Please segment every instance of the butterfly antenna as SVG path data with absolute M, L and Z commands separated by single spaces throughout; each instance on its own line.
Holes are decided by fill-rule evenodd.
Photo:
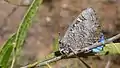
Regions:
M 58 41 L 61 41 L 62 37 L 61 39 L 60 31 L 58 34 Z

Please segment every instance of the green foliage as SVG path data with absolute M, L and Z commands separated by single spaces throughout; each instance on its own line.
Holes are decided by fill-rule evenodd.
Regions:
M 0 66 L 3 68 L 7 68 L 7 65 L 6 65 L 8 62 L 10 58 L 13 48 L 14 43 L 15 39 L 14 41 L 15 35 L 15 34 L 9 38 L 2 48 L 0 52 Z
M 105 54 L 110 55 L 120 54 L 120 43 L 108 43 L 110 44 L 105 44 L 104 49 L 103 47 L 103 51 L 100 52 L 100 55 L 107 55 Z
M 57 37 L 56 37 L 53 43 L 53 50 L 54 52 L 59 50 L 59 44 L 58 46 L 59 42 L 58 40 L 60 39 Z
M 27 33 L 29 27 L 31 26 L 32 22 L 31 22 L 36 13 L 38 9 L 39 4 L 43 1 L 41 0 L 33 0 L 33 1 L 28 10 L 24 16 L 24 17 L 20 25 L 16 35 L 16 41 L 15 39 L 16 45 L 16 47 L 19 47 L 17 48 L 21 47 L 22 43 L 23 45 L 24 39 L 26 37 L 26 33 Z
M 24 16 L 23 20 L 22 21 L 19 26 L 18 30 L 17 31 L 13 36 L 9 38 L 0 50 L 0 66 L 3 68 L 8 68 L 7 65 L 8 62 L 11 55 L 12 54 L 13 55 L 12 58 L 13 56 L 11 68 L 13 68 L 17 55 L 18 53 L 19 55 L 19 51 L 20 51 L 26 36 L 28 30 L 32 23 L 33 22 L 31 22 L 37 11 L 39 6 L 42 2 L 42 0 L 33 0 L 32 4 L 30 5 L 25 15 Z

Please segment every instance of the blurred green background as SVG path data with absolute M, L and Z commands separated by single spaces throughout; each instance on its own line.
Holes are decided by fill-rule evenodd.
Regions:
M 92 7 L 95 10 L 99 20 L 100 21 L 103 32 L 105 34 L 106 38 L 112 37 L 112 36 L 117 34 L 120 33 L 120 0 L 44 0 L 40 8 L 39 6 L 39 10 L 36 15 L 36 16 L 33 20 L 33 24 L 28 33 L 27 38 L 23 47 L 23 49 L 19 59 L 21 60 L 16 62 L 18 67 L 23 66 L 30 63 L 34 63 L 37 60 L 39 60 L 43 58 L 52 52 L 52 46 L 55 39 L 58 35 L 59 31 L 62 36 L 63 36 L 68 27 L 77 16 L 82 10 L 88 7 Z M 21 20 L 29 5 L 29 3 L 33 0 L 0 0 L 0 45 L 1 45 L 7 40 L 10 35 L 16 31 Z M 96 57 L 90 57 L 83 59 L 93 68 L 105 68 L 106 64 L 107 64 L 108 58 L 110 56 L 102 56 L 98 57 L 94 56 Z M 62 60 L 51 66 L 54 68 L 81 68 L 81 65 L 77 59 L 70 59 L 66 60 Z M 114 56 L 112 56 L 112 62 L 110 66 L 112 66 L 109 68 L 119 68 L 120 64 L 120 56 L 116 55 Z M 115 41 L 116 42 L 120 42 L 120 38 L 119 40 Z

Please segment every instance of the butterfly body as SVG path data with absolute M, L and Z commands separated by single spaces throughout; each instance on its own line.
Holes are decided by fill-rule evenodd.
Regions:
M 81 50 L 83 48 L 90 46 L 94 43 L 98 41 L 100 36 L 100 26 L 98 21 L 96 17 L 95 11 L 91 8 L 86 8 L 88 9 L 83 10 L 81 14 L 80 12 L 80 14 L 73 22 L 68 28 L 64 36 L 59 42 L 59 47 L 60 45 L 59 49 L 61 53 L 70 54 L 68 53 L 72 52 L 72 50 L 76 52 Z

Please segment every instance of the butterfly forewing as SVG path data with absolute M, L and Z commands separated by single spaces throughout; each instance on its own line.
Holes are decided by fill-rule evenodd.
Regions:
M 77 52 L 78 51 L 85 47 L 90 46 L 94 43 L 98 41 L 100 34 L 99 22 L 97 20 L 95 12 L 92 8 L 88 8 L 84 10 L 83 10 L 80 14 L 73 22 L 68 28 L 63 38 L 61 39 L 59 44 L 60 48 L 60 52 L 63 53 L 67 54 L 71 52 L 71 49 Z

